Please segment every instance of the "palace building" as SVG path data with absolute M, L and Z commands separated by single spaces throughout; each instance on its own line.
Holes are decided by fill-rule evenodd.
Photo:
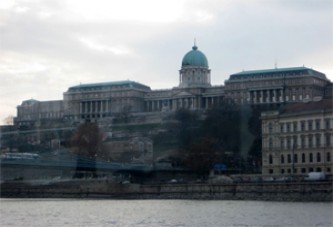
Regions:
M 97 122 L 111 132 L 114 121 L 118 116 L 129 114 L 134 123 L 149 123 L 160 122 L 162 117 L 179 109 L 187 109 L 202 112 L 220 103 L 225 99 L 231 100 L 240 105 L 250 105 L 256 107 L 263 107 L 272 111 L 262 113 L 262 174 L 281 174 L 304 173 L 315 171 L 322 171 L 331 172 L 332 160 L 332 119 L 332 82 L 327 79 L 324 73 L 305 67 L 279 68 L 260 70 L 244 71 L 230 75 L 223 85 L 211 85 L 211 70 L 209 66 L 207 57 L 194 45 L 191 50 L 183 56 L 179 73 L 179 84 L 172 88 L 160 90 L 153 90 L 148 86 L 131 80 L 84 84 L 73 86 L 63 93 L 63 100 L 47 101 L 40 101 L 32 99 L 24 101 L 17 108 L 17 115 L 14 119 L 14 126 L 20 129 L 33 129 L 42 126 L 50 128 L 54 125 L 70 129 L 85 121 L 92 121 Z M 133 145 L 133 138 L 122 138 L 115 136 L 108 146 L 124 150 Z M 141 157 L 148 158 L 152 150 L 141 147 Z M 142 135 L 136 135 L 140 144 L 151 144 L 149 138 L 141 138 Z M 39 140 L 37 135 L 35 141 Z
M 325 87 L 330 83 L 325 74 L 309 68 L 303 67 L 296 67 L 292 68 L 279 68 L 264 70 L 245 71 L 230 75 L 230 78 L 225 83 L 225 96 L 232 98 L 236 102 L 241 104 L 245 103 L 256 104 L 269 104 L 291 102 L 297 102 L 305 100 L 312 100 L 316 97 L 323 97 L 324 95 Z
M 179 85 L 170 89 L 158 90 L 152 90 L 149 86 L 129 80 L 100 83 L 82 84 L 70 87 L 63 95 L 63 100 L 49 101 L 27 100 L 17 107 L 17 116 L 14 120 L 16 124 L 30 125 L 38 120 L 63 118 L 78 122 L 87 119 L 92 119 L 96 121 L 113 117 L 116 113 L 126 112 L 137 114 L 173 111 L 182 108 L 193 110 L 205 110 L 220 102 L 225 98 L 229 98 L 240 104 L 260 105 L 265 104 L 276 104 L 305 101 L 310 101 L 316 98 L 325 96 L 326 87 L 332 87 L 332 83 L 326 78 L 325 74 L 306 67 L 278 68 L 263 70 L 244 71 L 230 75 L 229 79 L 225 81 L 225 85 L 212 86 L 211 81 L 211 72 L 206 55 L 194 45 L 190 51 L 183 56 L 179 73 Z

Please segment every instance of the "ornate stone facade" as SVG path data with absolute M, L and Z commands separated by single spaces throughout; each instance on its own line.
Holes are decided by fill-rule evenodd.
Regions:
M 274 104 L 290 102 L 299 102 L 305 100 L 312 100 L 317 97 L 323 97 L 325 88 L 330 84 L 330 82 L 323 73 L 317 71 L 306 67 L 295 67 L 293 68 L 278 68 L 265 70 L 245 71 L 231 75 L 229 80 L 225 81 L 225 96 L 228 97 L 241 104 L 245 103 L 254 104 Z
M 328 98 L 318 101 L 314 101 L 290 104 L 280 111 L 270 111 L 262 113 L 262 173 L 265 174 L 283 175 L 298 174 L 303 174 L 314 171 L 320 171 L 332 173 L 333 143 L 333 121 L 332 98 Z

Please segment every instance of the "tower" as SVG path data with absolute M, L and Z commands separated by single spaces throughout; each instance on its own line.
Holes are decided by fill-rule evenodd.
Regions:
M 190 87 L 210 87 L 211 85 L 210 70 L 208 66 L 208 61 L 206 57 L 202 52 L 198 50 L 198 48 L 195 43 L 192 49 L 192 50 L 185 54 L 185 55 L 182 60 L 182 64 L 181 68 L 179 72 L 180 73 L 179 78 L 179 87 L 183 88 Z

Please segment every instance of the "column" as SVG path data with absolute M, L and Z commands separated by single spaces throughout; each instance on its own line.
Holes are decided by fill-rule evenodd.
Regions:
M 281 89 L 281 93 L 280 100 L 282 102 L 284 101 L 284 97 L 285 93 L 284 95 L 284 91 L 285 90 Z
M 263 94 L 263 90 L 261 90 L 260 93 L 260 103 L 263 103 L 264 102 L 263 97 L 264 99 Z
M 106 100 L 106 112 L 109 113 L 109 100 Z
M 257 91 L 253 91 L 254 98 L 254 102 L 252 103 L 256 104 L 257 102 Z
M 277 102 L 277 91 L 275 88 L 273 91 L 273 102 Z

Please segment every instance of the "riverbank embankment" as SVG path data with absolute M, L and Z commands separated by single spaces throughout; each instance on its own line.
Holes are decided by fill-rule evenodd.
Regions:
M 55 182 L 44 184 L 34 184 L 27 182 L 5 182 L 1 183 L 1 197 L 6 198 L 94 198 L 127 199 L 198 199 L 243 200 L 287 201 L 333 201 L 333 186 L 331 181 L 313 182 L 274 182 L 218 184 L 152 184 L 148 185 L 132 184 L 124 184 L 109 182 L 106 180 L 86 180 L 84 181 L 71 181 Z

